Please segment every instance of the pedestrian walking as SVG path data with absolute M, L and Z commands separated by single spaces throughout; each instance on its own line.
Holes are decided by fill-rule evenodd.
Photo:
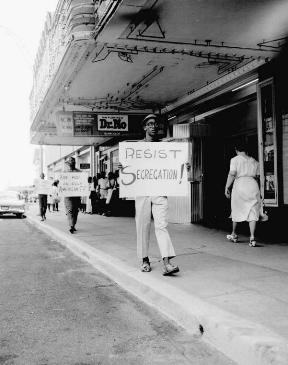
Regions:
M 69 228 L 70 233 L 72 234 L 76 231 L 77 231 L 75 227 L 81 202 L 81 197 L 76 197 L 72 196 L 74 197 L 65 197 L 64 200 L 64 204 L 68 220 Z M 73 157 L 69 157 L 65 162 L 66 166 L 66 172 L 80 172 L 80 170 L 76 169 L 75 164 L 75 160 Z
M 92 209 L 91 196 L 91 192 L 92 188 L 94 188 L 92 180 L 92 178 L 90 175 L 88 178 L 88 194 L 86 198 L 86 213 L 88 214 L 92 214 Z
M 98 181 L 97 191 L 98 191 L 100 196 L 99 207 L 99 213 L 103 215 L 106 215 L 106 207 L 107 189 L 107 181 L 106 176 L 104 171 L 103 170 L 100 174 L 100 177 Z
M 41 220 L 42 221 L 46 220 L 47 202 L 47 194 L 38 194 L 39 205 Z M 44 180 L 45 176 L 43 172 L 40 175 L 40 179 Z
M 88 196 L 82 196 L 81 199 L 81 204 L 80 208 L 81 212 L 83 212 L 85 215 L 86 213 L 87 197 Z
M 59 211 L 59 208 L 58 208 L 60 200 L 59 193 L 59 189 L 58 187 L 59 181 L 57 180 L 53 182 L 52 187 L 53 206 L 53 211 Z
M 237 223 L 246 221 L 249 223 L 250 235 L 250 239 L 249 246 L 254 247 L 256 246 L 255 234 L 256 224 L 259 219 L 261 204 L 259 185 L 257 180 L 259 176 L 259 163 L 247 154 L 247 148 L 244 143 L 238 143 L 235 147 L 235 151 L 237 156 L 232 158 L 230 162 L 230 169 L 225 188 L 225 195 L 227 198 L 231 198 L 232 233 L 226 236 L 228 240 L 234 242 L 238 242 L 238 236 L 236 232 Z M 232 194 L 230 192 L 230 188 L 233 183 Z
M 53 209 L 53 197 L 50 193 L 47 197 L 47 206 L 49 213 L 52 206 Z
M 100 213 L 101 209 L 100 191 L 100 190 L 98 186 L 98 182 L 101 177 L 101 174 L 99 173 L 97 173 L 96 176 L 93 177 L 93 179 L 95 190 L 95 199 L 94 206 L 92 206 L 92 209 L 93 213 L 98 214 L 102 214 Z
M 114 188 L 113 197 L 113 206 L 112 211 L 113 209 L 113 214 L 118 216 L 120 211 L 121 211 L 121 202 L 122 200 L 120 199 L 119 182 L 119 170 L 117 169 L 114 174 L 116 183 Z
M 93 176 L 92 180 L 91 197 L 92 214 L 96 214 L 97 212 L 97 203 L 99 199 L 98 200 L 98 195 L 96 189 L 97 191 L 98 180 L 96 176 Z
M 146 272 L 151 272 L 151 267 L 148 253 L 149 249 L 149 243 L 151 220 L 151 213 L 154 219 L 155 233 L 160 252 L 163 262 L 163 274 L 164 276 L 173 274 L 179 272 L 179 266 L 172 264 L 170 260 L 176 256 L 174 248 L 169 234 L 167 229 L 168 223 L 167 217 L 168 213 L 168 200 L 166 196 L 137 196 L 135 199 L 135 206 L 136 214 L 135 218 L 136 222 L 137 244 L 137 250 L 138 258 L 142 261 L 141 266 L 141 271 Z M 149 142 L 161 142 L 159 134 L 159 125 L 157 116 L 154 114 L 149 114 L 144 119 L 142 124 L 145 135 L 144 141 Z M 119 169 L 122 170 L 122 165 L 119 163 Z M 186 164 L 187 169 L 189 169 L 190 165 Z
M 113 172 L 109 172 L 107 178 L 108 176 L 107 187 L 106 207 L 106 215 L 109 216 L 114 215 L 117 204 L 117 199 L 118 183 L 115 175 Z

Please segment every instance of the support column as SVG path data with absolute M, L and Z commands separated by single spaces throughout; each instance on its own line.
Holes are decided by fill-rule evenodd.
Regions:
M 91 146 L 90 147 L 90 176 L 96 176 L 96 172 L 95 155 L 95 146 L 93 145 Z
M 96 174 L 100 172 L 99 160 L 100 156 L 99 158 L 100 153 L 98 149 L 96 152 L 95 150 L 95 170 Z
M 79 163 L 79 151 L 75 151 L 75 156 L 76 168 L 80 169 L 79 168 L 80 166 Z

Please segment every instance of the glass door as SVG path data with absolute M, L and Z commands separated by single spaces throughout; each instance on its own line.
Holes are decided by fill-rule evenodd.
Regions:
M 260 165 L 261 187 L 261 194 L 267 206 L 278 206 L 278 191 L 277 168 L 277 150 L 276 131 L 275 108 L 275 96 L 273 79 L 271 78 L 259 83 L 257 92 L 258 94 L 258 122 L 259 144 L 259 159 Z
M 202 139 L 200 138 L 192 138 L 192 142 L 191 147 L 192 148 L 191 155 L 192 156 L 191 173 L 191 222 L 195 223 L 202 221 L 203 217 L 203 155 L 202 157 L 203 152 Z

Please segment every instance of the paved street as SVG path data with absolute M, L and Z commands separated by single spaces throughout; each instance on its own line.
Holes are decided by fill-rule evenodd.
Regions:
M 0 365 L 49 365 L 56 364 L 67 365 L 126 364 L 206 364 L 225 365 L 231 362 L 196 338 L 189 335 L 131 296 L 86 263 L 75 257 L 66 249 L 30 225 L 25 219 L 3 218 L 0 222 L 0 323 Z

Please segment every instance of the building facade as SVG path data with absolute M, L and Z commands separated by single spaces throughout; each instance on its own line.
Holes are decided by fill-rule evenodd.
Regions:
M 224 188 L 235 141 L 244 140 L 249 144 L 251 154 L 259 160 L 261 168 L 261 192 L 272 221 L 281 225 L 288 206 L 288 169 L 286 156 L 288 149 L 287 104 L 285 95 L 286 75 L 285 69 L 287 34 L 286 17 L 288 6 L 286 1 L 239 2 L 235 0 L 214 2 L 206 2 L 159 0 L 116 1 L 60 0 L 55 13 L 48 16 L 34 67 L 34 85 L 31 94 L 31 143 L 46 145 L 79 146 L 47 163 L 49 174 L 53 174 L 60 169 L 64 159 L 69 155 L 75 155 L 78 167 L 89 171 L 92 176 L 101 171 L 115 171 L 118 163 L 118 142 L 125 139 L 141 139 L 140 121 L 146 113 L 154 112 L 162 116 L 168 138 L 187 140 L 190 146 L 190 159 L 193 171 L 190 195 L 186 198 L 170 198 L 170 220 L 179 223 L 200 222 L 213 227 L 226 227 L 229 223 L 229 202 L 224 196 Z

